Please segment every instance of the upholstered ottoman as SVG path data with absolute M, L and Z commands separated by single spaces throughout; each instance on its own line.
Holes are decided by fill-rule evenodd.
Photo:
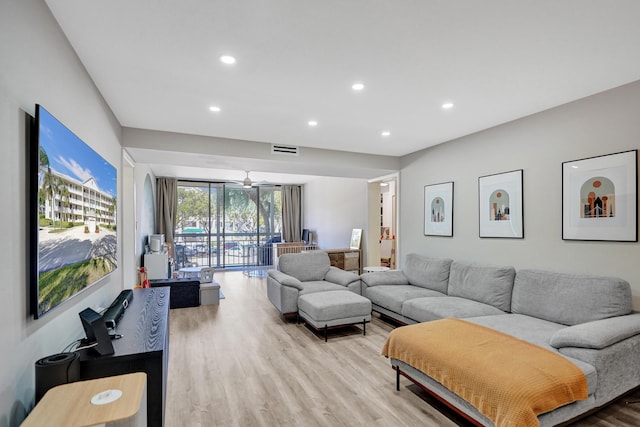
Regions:
M 363 334 L 366 335 L 366 323 L 371 321 L 371 312 L 372 308 L 370 300 L 353 292 L 346 290 L 335 290 L 329 291 L 318 292 L 301 295 L 298 300 L 298 316 L 306 321 L 306 322 L 317 330 L 324 329 L 325 343 L 327 340 L 327 330 L 330 328 L 360 323 L 363 323 Z
M 200 300 L 202 305 L 219 305 L 220 283 L 214 281 L 206 283 L 200 283 Z

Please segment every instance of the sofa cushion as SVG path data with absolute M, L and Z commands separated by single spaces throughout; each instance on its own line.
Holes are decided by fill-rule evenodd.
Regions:
M 317 292 L 334 291 L 339 290 L 343 291 L 347 291 L 346 287 L 330 282 L 321 280 L 319 281 L 313 281 L 301 282 L 302 288 L 299 292 L 299 295 L 303 295 Z
M 323 251 L 309 251 L 311 252 L 282 254 L 278 259 L 278 267 L 281 272 L 292 276 L 303 282 L 308 281 L 312 281 L 323 280 L 330 268 L 330 261 L 327 253 Z
M 406 275 L 402 271 L 398 270 L 390 270 L 386 271 L 382 271 L 365 273 L 360 276 L 360 277 L 364 285 L 369 287 L 381 285 L 409 285 L 409 281 Z
M 509 312 L 511 305 L 511 299 L 515 274 L 515 269 L 510 266 L 502 266 L 483 264 L 476 264 L 460 262 L 455 261 L 451 265 L 448 289 L 448 295 L 464 298 L 491 305 L 502 311 Z
M 420 287 L 411 285 L 380 285 L 375 287 L 366 288 L 364 296 L 370 299 L 372 303 L 380 306 L 399 314 L 402 312 L 402 306 L 404 302 L 412 298 L 425 297 L 441 297 L 446 296 L 443 293 Z
M 504 315 L 492 316 L 475 317 L 464 319 L 493 329 L 495 329 L 553 351 L 556 351 L 549 343 L 550 338 L 559 330 L 566 328 L 565 325 L 560 324 L 529 316 L 514 314 L 502 314 Z
M 631 313 L 631 291 L 629 283 L 621 279 L 610 277 L 550 272 L 538 270 L 519 270 L 516 275 L 513 292 L 511 310 L 514 313 L 524 314 L 567 325 L 573 325 Z
M 597 388 L 598 384 L 598 374 L 594 366 L 578 359 L 562 354 L 556 349 L 549 344 L 550 338 L 558 331 L 567 327 L 560 324 L 529 316 L 514 314 L 505 314 L 501 315 L 476 317 L 464 319 L 465 320 L 494 329 L 539 346 L 563 356 L 580 368 L 587 378 L 588 390 L 589 395 L 593 394 Z
M 450 265 L 453 261 L 449 259 L 432 258 L 416 254 L 408 254 L 405 259 L 405 263 L 403 267 L 403 272 L 407 277 L 410 284 L 424 288 L 431 289 L 446 294 L 449 280 Z
M 407 300 L 402 306 L 402 315 L 417 322 L 425 322 L 449 317 L 462 318 L 479 316 L 504 314 L 505 312 L 491 305 L 463 298 L 453 297 L 424 297 Z

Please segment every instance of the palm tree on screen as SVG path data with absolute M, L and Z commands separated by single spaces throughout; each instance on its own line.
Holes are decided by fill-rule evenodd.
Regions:
M 57 181 L 57 187 L 58 193 L 60 197 L 61 205 L 65 208 L 64 211 L 67 222 L 69 218 L 68 207 L 69 209 L 70 194 L 69 190 L 67 186 L 61 178 L 59 177 Z M 62 228 L 62 213 L 61 211 L 60 220 L 60 224 Z
M 55 214 L 54 210 L 56 187 L 56 179 L 48 165 L 44 174 L 42 186 L 46 196 L 50 201 L 51 216 L 50 216 L 53 227 L 55 228 Z

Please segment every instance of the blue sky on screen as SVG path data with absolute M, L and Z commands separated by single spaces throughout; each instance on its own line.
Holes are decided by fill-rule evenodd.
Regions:
M 116 196 L 117 177 L 115 168 L 43 108 L 40 106 L 40 131 L 39 141 L 40 145 L 47 153 L 51 169 L 83 182 L 92 177 L 96 180 L 98 187 L 112 196 Z

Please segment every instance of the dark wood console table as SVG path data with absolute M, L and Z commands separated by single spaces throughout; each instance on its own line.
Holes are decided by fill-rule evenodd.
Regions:
M 135 372 L 145 372 L 147 376 L 147 414 L 148 426 L 163 427 L 167 379 L 169 340 L 169 312 L 170 288 L 166 287 L 139 289 L 134 291 L 134 297 L 117 326 L 117 333 L 123 337 L 112 341 L 115 353 L 109 356 L 101 356 L 91 349 L 80 350 L 80 375 L 82 380 L 99 378 Z
M 362 273 L 362 255 L 360 249 L 324 249 L 324 251 L 328 253 L 331 265 L 344 270 L 353 272 L 359 275 Z

